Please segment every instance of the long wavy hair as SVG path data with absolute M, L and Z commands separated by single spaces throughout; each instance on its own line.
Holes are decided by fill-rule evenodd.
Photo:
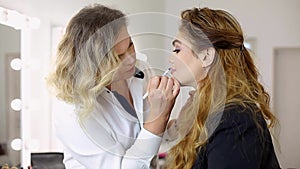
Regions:
M 212 114 L 221 110 L 226 106 L 233 104 L 238 104 L 248 108 L 250 104 L 256 104 L 259 110 L 255 112 L 261 113 L 268 123 L 268 127 L 273 127 L 277 121 L 276 117 L 271 113 L 269 105 L 270 99 L 269 95 L 265 90 L 263 86 L 258 79 L 259 74 L 256 68 L 248 50 L 244 45 L 244 37 L 241 27 L 236 19 L 230 14 L 223 10 L 214 10 L 207 8 L 194 8 L 186 10 L 181 13 L 181 23 L 179 30 L 192 45 L 192 50 L 196 53 L 204 49 L 211 47 L 215 48 L 216 52 L 215 58 L 206 78 L 198 82 L 198 87 L 193 97 L 193 101 L 187 109 L 185 114 L 192 116 L 195 115 L 193 124 L 190 128 L 189 133 L 177 144 L 169 151 L 167 162 L 167 169 L 190 169 L 193 165 L 197 155 L 198 150 L 206 144 L 209 136 L 209 130 L 207 127 L 208 117 Z M 182 119 L 182 125 L 186 121 Z M 187 126 L 192 123 L 186 123 Z
M 111 83 L 113 75 L 120 61 L 120 60 L 112 49 L 116 43 L 116 40 L 122 27 L 126 27 L 127 25 L 125 16 L 121 11 L 103 6 L 98 4 L 94 4 L 81 9 L 70 21 L 67 26 L 65 34 L 59 44 L 57 52 L 55 66 L 53 72 L 48 76 L 47 81 L 49 85 L 53 88 L 57 98 L 69 103 L 76 105 L 76 111 L 81 119 L 87 117 L 94 107 L 96 102 L 96 98 L 104 87 Z

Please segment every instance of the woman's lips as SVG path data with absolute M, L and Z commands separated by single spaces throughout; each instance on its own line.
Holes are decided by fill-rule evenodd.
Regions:
M 176 73 L 176 69 L 172 67 L 171 69 L 171 73 L 172 75 L 175 71 Z

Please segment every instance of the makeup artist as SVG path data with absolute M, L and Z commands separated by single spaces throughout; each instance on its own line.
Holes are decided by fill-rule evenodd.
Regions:
M 54 89 L 58 98 L 70 104 L 73 110 L 62 113 L 55 119 L 56 132 L 58 137 L 64 146 L 64 163 L 67 168 L 78 168 L 82 169 L 89 168 L 105 168 L 122 169 L 149 168 L 151 159 L 157 154 L 160 142 L 176 98 L 180 89 L 179 83 L 175 79 L 166 77 L 154 77 L 149 81 L 147 89 L 149 94 L 147 99 L 143 100 L 142 97 L 145 92 L 143 85 L 143 72 L 137 72 L 137 67 L 142 66 L 141 62 L 137 61 L 134 45 L 127 30 L 126 18 L 121 11 L 96 4 L 82 9 L 71 19 L 67 27 L 66 32 L 58 47 L 55 69 L 48 78 L 48 82 Z

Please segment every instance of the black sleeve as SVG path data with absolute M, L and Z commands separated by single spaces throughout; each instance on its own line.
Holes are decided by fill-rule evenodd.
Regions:
M 262 136 L 258 133 L 261 133 L 254 121 L 252 116 L 247 113 L 227 112 L 227 114 L 224 114 L 222 120 L 220 124 L 215 131 L 206 147 L 207 165 L 208 169 L 259 169 L 262 157 L 263 151 Z

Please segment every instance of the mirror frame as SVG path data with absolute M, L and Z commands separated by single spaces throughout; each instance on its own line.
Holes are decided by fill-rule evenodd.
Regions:
M 30 76 L 29 64 L 28 63 L 30 57 L 31 41 L 31 33 L 32 29 L 38 29 L 40 25 L 40 20 L 34 17 L 30 17 L 20 13 L 17 11 L 5 8 L 0 6 L 0 24 L 8 26 L 20 31 L 21 35 L 20 52 L 20 58 L 22 61 L 22 67 L 20 71 L 21 81 L 20 89 L 21 88 L 20 98 L 22 101 L 22 108 L 20 111 L 21 115 L 20 116 L 20 130 L 22 143 L 21 156 L 21 160 L 20 158 L 22 168 L 26 168 L 30 166 L 31 160 L 30 155 L 31 157 L 30 145 L 29 141 L 31 136 L 30 129 L 30 123 L 31 125 L 30 117 L 30 113 L 28 113 L 29 98 L 25 98 L 30 96 L 30 92 L 23 89 L 29 89 L 31 83 L 24 78 Z

